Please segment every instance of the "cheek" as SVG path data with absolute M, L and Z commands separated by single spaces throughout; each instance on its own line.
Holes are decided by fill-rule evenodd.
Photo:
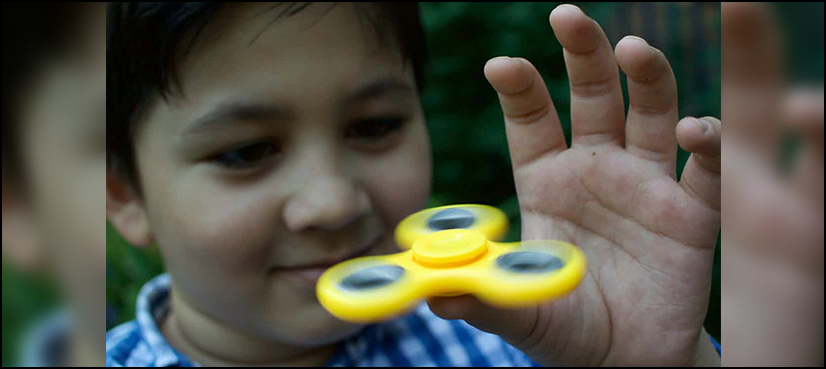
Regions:
M 148 123 L 136 139 L 136 153 L 143 190 L 144 208 L 147 213 L 151 236 L 163 255 L 167 268 L 179 282 L 189 276 L 197 278 L 194 282 L 213 279 L 223 286 L 222 278 L 232 277 L 244 270 L 251 271 L 264 260 L 269 225 L 273 223 L 269 213 L 272 205 L 253 189 L 239 185 L 233 186 L 220 182 L 204 169 L 170 160 L 169 145 L 166 139 L 170 133 L 163 130 L 153 121 Z
M 273 215 L 275 206 L 260 190 L 219 187 L 207 177 L 193 175 L 189 177 L 185 175 L 177 180 L 165 180 L 161 182 L 172 184 L 152 198 L 147 189 L 145 193 L 148 204 L 150 225 L 166 266 L 175 281 L 177 290 L 188 301 L 217 317 L 231 316 L 242 306 L 246 306 L 246 314 L 259 317 L 261 312 L 252 307 L 266 307 L 276 291 L 272 290 L 272 280 L 269 268 L 272 261 L 273 235 L 275 219 Z M 215 291 L 221 291 L 228 298 L 215 300 Z
M 418 122 L 409 135 L 399 148 L 381 159 L 365 167 L 370 169 L 364 175 L 366 185 L 376 206 L 384 219 L 388 227 L 393 227 L 407 216 L 421 209 L 425 206 L 430 195 L 432 170 L 431 156 L 429 139 L 426 128 L 423 122 Z
M 259 190 L 241 187 L 234 189 L 218 185 L 206 178 L 197 178 L 192 180 L 184 180 L 173 186 L 161 198 L 159 203 L 150 205 L 150 209 L 161 209 L 151 216 L 153 229 L 158 229 L 156 240 L 172 263 L 180 263 L 191 266 L 200 273 L 222 271 L 227 274 L 248 275 L 267 269 L 272 247 L 276 204 L 268 200 L 268 195 Z

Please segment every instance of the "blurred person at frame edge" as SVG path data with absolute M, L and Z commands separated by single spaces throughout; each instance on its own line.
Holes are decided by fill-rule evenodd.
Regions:
M 787 49 L 772 7 L 758 3 L 722 3 L 722 118 L 726 123 L 723 144 L 723 208 L 721 328 L 728 350 L 721 360 L 725 366 L 823 366 L 824 268 L 824 233 L 823 90 L 821 81 L 819 87 L 790 88 L 785 68 Z M 784 134 L 797 134 L 802 147 L 790 163 L 782 164 Z M 822 2 L 819 13 L 822 25 Z M 788 164 L 787 173 L 780 169 Z
M 3 261 L 30 273 L 48 273 L 58 287 L 62 300 L 61 307 L 38 322 L 25 337 L 19 360 L 22 366 L 103 366 L 105 342 L 105 129 L 105 3 L 15 3 L 3 2 L 3 44 L 2 193 L 2 241 Z

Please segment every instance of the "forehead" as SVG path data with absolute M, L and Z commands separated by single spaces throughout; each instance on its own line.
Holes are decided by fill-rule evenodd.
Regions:
M 381 18 L 372 7 L 350 3 L 329 4 L 314 3 L 293 14 L 285 13 L 286 9 L 268 4 L 255 3 L 233 5 L 220 10 L 198 36 L 191 50 L 183 58 L 177 70 L 186 100 L 195 105 L 206 103 L 222 94 L 231 94 L 235 96 L 264 93 L 288 96 L 271 96 L 280 100 L 311 98 L 323 93 L 341 92 L 366 79 L 379 78 L 386 75 L 409 75 L 412 80 L 412 70 L 403 59 L 390 27 L 375 23 Z

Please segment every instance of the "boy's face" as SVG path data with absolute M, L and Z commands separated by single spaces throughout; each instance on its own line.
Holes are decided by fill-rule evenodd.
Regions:
M 105 6 L 101 4 L 84 9 L 76 43 L 68 55 L 50 62 L 38 75 L 24 101 L 18 123 L 23 175 L 28 186 L 25 199 L 15 199 L 14 204 L 25 205 L 26 210 L 14 208 L 14 214 L 31 214 L 32 232 L 44 247 L 46 259 L 54 270 L 64 293 L 87 331 L 98 333 L 105 331 L 105 227 L 101 222 L 105 219 L 104 186 L 106 174 L 105 132 Z M 13 228 L 12 232 L 22 232 L 22 228 Z
M 425 205 L 430 191 L 431 162 L 429 141 L 411 63 L 402 59 L 397 43 L 381 44 L 370 21 L 375 15 L 358 14 L 351 4 L 336 5 L 314 4 L 294 15 L 272 22 L 281 9 L 267 12 L 267 4 L 234 5 L 216 15 L 178 69 L 184 94 L 174 94 L 168 102 L 157 98 L 146 112 L 134 137 L 135 154 L 143 193 L 138 205 L 145 213 L 149 230 L 138 239 L 153 240 L 159 245 L 179 299 L 194 309 L 244 333 L 273 341 L 302 345 L 316 345 L 338 341 L 358 328 L 339 322 L 325 312 L 316 300 L 315 283 L 324 268 L 350 257 L 394 252 L 393 231 L 397 222 Z M 136 221 L 131 229 L 121 229 L 126 236 L 140 234 Z

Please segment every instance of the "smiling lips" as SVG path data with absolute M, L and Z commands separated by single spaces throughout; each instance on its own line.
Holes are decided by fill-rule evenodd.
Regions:
M 371 250 L 378 244 L 382 237 L 380 237 L 368 244 L 364 247 L 349 254 L 343 257 L 330 259 L 315 263 L 288 267 L 276 268 L 276 272 L 282 272 L 288 275 L 291 275 L 308 282 L 315 283 L 327 269 L 341 262 L 366 255 Z

